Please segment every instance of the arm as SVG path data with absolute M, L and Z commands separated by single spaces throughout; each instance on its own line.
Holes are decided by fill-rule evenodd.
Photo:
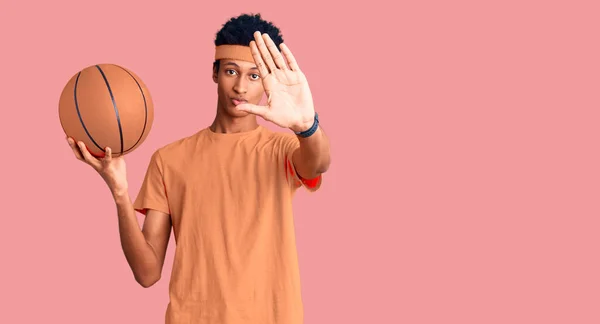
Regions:
M 127 189 L 126 168 L 123 157 L 113 158 L 111 149 L 106 147 L 106 155 L 101 161 L 92 156 L 86 148 L 84 143 L 80 141 L 76 143 L 71 137 L 67 140 L 77 159 L 81 160 L 93 167 L 102 177 L 109 187 L 117 207 L 119 230 L 122 249 L 137 282 L 144 287 L 150 287 L 160 279 L 168 242 L 170 237 L 171 223 L 169 214 L 153 210 L 147 209 L 143 230 L 140 229 L 135 213 L 134 206 L 131 201 Z M 146 191 L 142 192 L 142 196 L 148 192 L 164 199 L 165 195 L 156 194 L 155 186 L 161 186 L 160 169 L 161 165 L 158 161 L 158 154 L 154 153 L 144 184 Z M 164 200 L 158 199 L 158 203 L 154 200 L 154 205 L 167 211 Z
M 153 285 L 160 279 L 171 231 L 171 220 L 168 214 L 154 210 L 148 210 L 144 222 L 143 229 L 140 229 L 133 205 L 128 194 L 128 193 L 115 196 L 116 207 L 117 205 L 119 229 L 121 244 L 124 254 L 137 282 L 142 286 L 147 288 Z
M 296 132 L 311 129 L 316 116 L 312 95 L 305 76 L 288 47 L 282 42 L 278 47 L 268 35 L 258 31 L 254 32 L 254 40 L 250 41 L 251 53 L 258 68 L 267 97 L 267 106 L 248 103 L 238 104 L 236 110 L 257 115 L 283 128 L 288 128 Z M 318 177 L 328 169 L 330 163 L 329 142 L 320 125 L 316 132 L 306 138 L 300 138 L 300 146 L 291 153 L 291 159 L 298 176 L 306 180 L 312 180 Z
M 292 161 L 299 176 L 305 179 L 313 179 L 326 172 L 330 165 L 330 149 L 329 140 L 320 125 L 314 134 L 306 138 L 299 137 L 300 146 L 295 150 L 292 157 Z

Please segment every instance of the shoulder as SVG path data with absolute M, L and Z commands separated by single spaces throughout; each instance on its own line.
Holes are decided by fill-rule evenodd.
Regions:
M 266 152 L 280 162 L 286 160 L 290 160 L 294 152 L 299 148 L 300 144 L 299 140 L 295 134 L 287 132 L 284 130 L 267 130 L 262 135 L 262 145 L 259 145 L 264 149 L 259 151 Z
M 299 141 L 295 134 L 285 132 L 281 131 L 275 131 L 269 130 L 265 132 L 265 137 L 267 140 L 274 148 L 286 150 L 287 148 L 299 145 Z

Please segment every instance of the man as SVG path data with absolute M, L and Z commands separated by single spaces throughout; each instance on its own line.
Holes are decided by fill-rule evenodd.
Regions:
M 228 21 L 216 35 L 213 77 L 218 89 L 217 113 L 211 125 L 190 136 L 161 147 L 153 154 L 143 183 L 134 204 L 129 198 L 125 163 L 121 157 L 111 158 L 111 148 L 106 148 L 106 157 L 99 160 L 90 155 L 83 143 L 68 139 L 75 155 L 98 171 L 109 187 L 117 205 L 121 243 L 126 258 L 138 283 L 144 287 L 150 287 L 160 279 L 172 227 L 177 242 L 169 290 L 170 301 L 166 313 L 166 323 L 272 324 L 299 324 L 303 322 L 303 309 L 292 212 L 292 196 L 300 186 L 312 191 L 317 190 L 330 163 L 329 142 L 319 123 L 308 84 L 289 48 L 284 44 L 278 28 L 258 15 L 242 15 Z M 257 124 L 257 116 L 293 132 L 272 132 Z M 140 230 L 134 211 L 145 214 L 144 226 Z M 265 92 L 268 98 L 266 107 L 258 105 Z

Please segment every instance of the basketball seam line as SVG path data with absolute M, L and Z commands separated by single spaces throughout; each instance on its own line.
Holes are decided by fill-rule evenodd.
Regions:
M 77 114 L 81 124 L 85 132 L 95 146 L 99 148 L 100 150 L 104 151 L 99 145 L 93 138 L 86 127 L 84 122 L 83 121 L 79 107 L 77 96 L 77 91 L 78 83 L 81 73 L 82 72 L 79 72 L 76 79 L 74 89 L 74 101 Z
M 124 143 L 122 129 L 119 112 L 110 85 L 104 73 L 100 67 L 99 65 L 96 65 L 97 68 L 102 75 L 109 92 L 115 113 L 118 125 L 120 138 L 121 153 L 119 154 L 123 155 Z
M 128 74 L 129 74 L 136 83 L 137 84 L 144 101 L 145 115 L 144 126 L 139 138 L 138 139 L 131 147 L 126 150 L 125 150 L 121 153 L 125 153 L 131 150 L 136 147 L 141 140 L 145 132 L 147 125 L 148 114 L 146 97 L 145 96 L 144 92 L 140 84 L 134 76 L 128 71 L 122 67 L 117 65 L 118 67 L 122 69 Z

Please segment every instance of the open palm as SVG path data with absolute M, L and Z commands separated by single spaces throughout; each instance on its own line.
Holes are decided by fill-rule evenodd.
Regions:
M 281 53 L 267 34 L 260 35 L 260 32 L 255 32 L 255 41 L 250 43 L 251 51 L 260 73 L 267 98 L 267 105 L 263 106 L 251 104 L 241 104 L 236 107 L 240 110 L 257 115 L 281 127 L 289 128 L 295 131 L 303 131 L 312 125 L 315 113 L 312 96 L 306 77 L 299 68 L 289 48 L 284 44 L 280 45 Z

